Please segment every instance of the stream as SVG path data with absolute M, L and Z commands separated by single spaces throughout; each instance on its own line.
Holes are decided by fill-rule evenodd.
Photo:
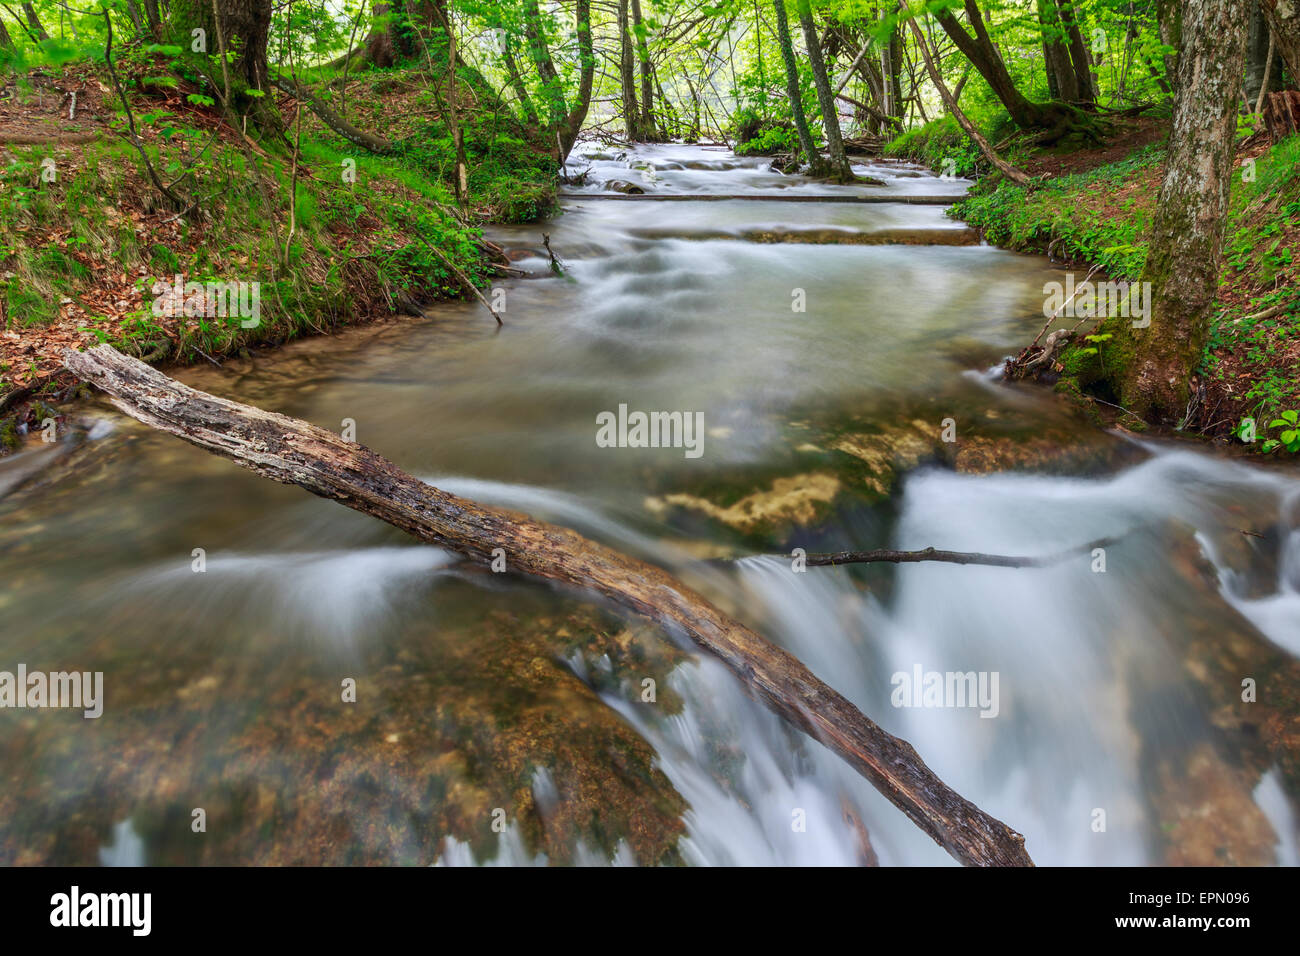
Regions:
M 587 145 L 571 165 L 588 173 L 551 222 L 488 230 L 524 271 L 548 274 L 545 232 L 566 274 L 498 282 L 501 331 L 478 303 L 439 303 L 423 319 L 391 321 L 176 375 L 187 384 L 343 431 L 439 488 L 562 524 L 666 568 L 794 655 L 887 730 L 908 740 L 946 784 L 1022 833 L 1038 865 L 1296 864 L 1300 665 L 1300 472 L 1219 459 L 1189 446 L 1099 431 L 1045 392 L 998 386 L 989 371 L 1043 326 L 1043 285 L 1064 275 L 1051 261 L 976 244 L 939 204 L 969 186 L 906 164 L 874 161 L 857 168 L 885 185 L 822 185 L 714 147 L 663 145 L 628 150 Z M 77 438 L 0 461 L 0 656 L 0 670 L 103 671 L 104 712 L 0 709 L 0 862 L 78 864 L 426 864 L 955 865 L 953 860 L 840 759 L 751 701 L 721 664 L 580 596 L 473 567 L 362 515 L 266 480 L 95 405 Z M 795 569 L 791 553 L 893 547 L 1051 555 L 1107 536 L 1106 548 L 1039 569 L 924 564 Z M 703 422 L 692 446 L 602 447 L 596 422 L 624 408 Z M 928 672 L 974 674 L 985 698 L 931 707 L 899 685 Z M 637 183 L 643 199 L 610 192 L 609 180 Z

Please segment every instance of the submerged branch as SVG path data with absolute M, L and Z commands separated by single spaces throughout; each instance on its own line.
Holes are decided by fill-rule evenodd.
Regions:
M 808 566 L 833 566 L 856 563 L 903 563 L 942 562 L 955 564 L 1018 568 L 1039 568 L 1052 566 L 1078 556 L 1090 554 L 1096 549 L 1110 546 L 1118 541 L 1119 537 L 1105 537 L 1058 553 L 1040 556 L 1019 556 L 942 550 L 931 547 L 909 551 L 878 549 L 867 551 L 847 551 L 806 555 L 803 562 Z

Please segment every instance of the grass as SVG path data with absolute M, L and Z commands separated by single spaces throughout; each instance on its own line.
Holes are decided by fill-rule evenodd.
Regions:
M 25 348 L 0 353 L 0 402 L 13 390 L 53 379 L 62 347 L 94 339 L 150 359 L 189 362 L 394 313 L 401 302 L 467 294 L 461 275 L 481 285 L 487 281 L 476 221 L 526 221 L 552 212 L 555 204 L 556 163 L 547 146 L 513 116 L 490 89 L 469 89 L 473 76 L 459 77 L 469 105 L 459 111 L 468 171 L 467 221 L 455 213 L 456 153 L 426 74 L 398 69 L 363 73 L 349 81 L 349 115 L 363 127 L 384 131 L 398 146 L 392 155 L 366 154 L 304 113 L 296 190 L 291 150 L 269 142 L 249 152 L 212 109 L 188 105 L 182 88 L 130 82 L 166 70 L 143 55 L 120 62 L 138 129 L 152 165 L 193 207 L 179 214 L 149 181 L 136 150 L 123 135 L 63 146 L 10 146 L 0 149 L 0 328 L 38 346 L 34 361 Z M 195 317 L 177 322 L 153 314 L 153 287 L 158 278 L 170 282 L 179 273 L 188 281 L 258 282 L 261 294 L 261 323 L 244 330 L 236 319 Z M 72 77 L 24 76 L 16 86 L 19 107 L 58 101 L 39 87 L 64 80 L 95 84 L 98 65 L 71 64 Z M 81 109 L 123 132 L 126 116 L 114 94 L 97 99 L 82 98 Z

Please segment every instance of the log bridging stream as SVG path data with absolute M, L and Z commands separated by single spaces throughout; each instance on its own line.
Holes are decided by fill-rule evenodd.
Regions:
M 683 634 L 726 665 L 750 695 L 842 757 L 958 861 L 968 865 L 1033 865 L 1021 835 L 951 789 L 928 768 L 910 744 L 884 731 L 788 653 L 729 617 L 663 570 L 620 553 L 564 528 L 536 521 L 523 514 L 477 504 L 424 483 L 368 449 L 312 424 L 195 390 L 104 344 L 87 352 L 64 352 L 65 367 L 105 392 L 115 406 L 132 417 L 276 481 L 297 486 L 384 521 L 420 539 L 487 564 L 495 548 L 504 548 L 510 570 L 593 593 L 654 622 L 673 635 Z

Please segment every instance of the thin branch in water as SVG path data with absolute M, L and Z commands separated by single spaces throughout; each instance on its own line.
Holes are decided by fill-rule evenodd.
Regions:
M 1056 565 L 1078 556 L 1092 553 L 1095 549 L 1108 547 L 1120 540 L 1120 536 L 1109 536 L 1053 554 L 1038 556 L 1021 556 L 942 550 L 931 547 L 919 550 L 905 551 L 886 549 L 813 554 L 807 554 L 804 563 L 808 566 L 833 566 L 858 563 L 907 563 L 938 562 L 967 565 L 1020 568 L 1042 568 Z

